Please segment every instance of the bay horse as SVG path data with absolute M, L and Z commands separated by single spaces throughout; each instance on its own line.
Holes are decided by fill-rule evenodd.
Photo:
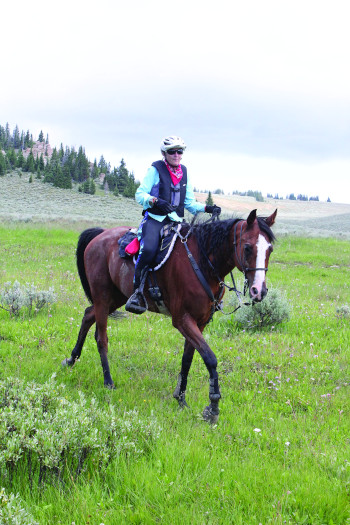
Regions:
M 217 358 L 202 335 L 205 326 L 209 322 L 225 291 L 224 279 L 236 266 L 244 275 L 252 302 L 261 302 L 267 293 L 266 274 L 274 237 L 271 228 L 275 221 L 277 210 L 269 217 L 258 217 L 253 209 L 246 220 L 239 218 L 183 225 L 172 252 L 165 264 L 155 272 L 158 285 L 162 293 L 163 301 L 173 325 L 185 338 L 181 369 L 173 396 L 182 408 L 188 405 L 185 398 L 188 375 L 195 350 L 199 352 L 209 372 L 209 405 L 204 409 L 203 418 L 211 423 L 218 421 L 220 393 L 217 369 Z M 91 326 L 96 323 L 95 337 L 102 365 L 105 387 L 114 388 L 107 356 L 108 348 L 107 325 L 108 316 L 124 305 L 133 291 L 134 264 L 132 260 L 119 257 L 118 240 L 130 229 L 126 227 L 116 227 L 111 229 L 91 228 L 81 233 L 76 251 L 78 271 L 84 291 L 91 304 L 85 311 L 76 344 L 69 358 L 63 360 L 62 365 L 73 366 L 80 357 L 84 341 Z M 160 313 L 159 307 L 149 294 L 149 283 L 146 282 L 144 292 L 150 311 Z

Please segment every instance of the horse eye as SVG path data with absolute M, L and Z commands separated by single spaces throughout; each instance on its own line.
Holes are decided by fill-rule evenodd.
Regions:
M 244 251 L 246 256 L 250 255 L 252 252 L 252 245 L 249 244 L 245 244 L 244 247 Z

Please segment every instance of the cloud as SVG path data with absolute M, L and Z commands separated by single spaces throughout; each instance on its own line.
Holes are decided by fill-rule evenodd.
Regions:
M 326 196 L 330 179 L 339 196 L 349 161 L 350 77 L 348 70 L 348 51 L 350 43 L 348 2 L 333 0 L 331 9 L 327 2 L 295 0 L 292 4 L 274 0 L 242 2 L 224 0 L 215 4 L 196 0 L 180 0 L 174 5 L 155 0 L 126 2 L 102 0 L 96 5 L 81 1 L 69 2 L 65 0 L 35 6 L 23 0 L 3 5 L 4 24 L 2 38 L 9 43 L 8 52 L 3 54 L 0 106 L 1 124 L 9 123 L 37 134 L 42 128 L 54 145 L 84 146 L 88 155 L 94 158 L 102 154 L 116 166 L 124 156 L 139 177 L 158 153 L 158 145 L 162 136 L 172 133 L 183 135 L 189 146 L 188 157 L 194 172 L 200 172 L 209 185 L 213 167 L 219 166 L 220 178 L 227 176 L 228 187 L 231 180 L 227 166 L 235 173 L 245 173 L 243 180 L 255 181 L 256 172 L 264 173 L 264 177 L 257 177 L 254 189 L 263 181 L 272 180 L 268 191 L 293 192 L 298 173 L 303 173 L 298 191 L 307 193 L 319 187 Z M 290 186 L 281 185 L 280 171 L 290 174 L 283 179 Z

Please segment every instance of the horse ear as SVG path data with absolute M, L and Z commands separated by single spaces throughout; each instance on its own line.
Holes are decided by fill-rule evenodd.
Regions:
M 265 219 L 265 221 L 268 225 L 270 227 L 275 223 L 275 219 L 277 214 L 277 208 L 274 213 Z
M 252 226 L 252 225 L 256 218 L 256 214 L 257 210 L 255 209 L 251 211 L 247 219 L 247 223 L 248 227 Z

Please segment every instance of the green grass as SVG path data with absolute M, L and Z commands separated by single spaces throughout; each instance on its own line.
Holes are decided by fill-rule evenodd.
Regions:
M 180 411 L 172 397 L 181 363 L 183 340 L 171 325 L 170 319 L 148 313 L 138 317 L 130 315 L 109 322 L 110 360 L 111 372 L 117 388 L 113 391 L 104 390 L 101 367 L 92 330 L 86 341 L 81 359 L 72 370 L 61 369 L 60 362 L 70 354 L 75 343 L 84 309 L 87 305 L 75 267 L 76 231 L 42 226 L 13 224 L 0 227 L 0 286 L 7 281 L 32 282 L 44 289 L 54 285 L 59 301 L 49 309 L 29 318 L 24 314 L 17 319 L 0 309 L 0 378 L 13 377 L 44 383 L 55 373 L 57 382 L 65 385 L 67 398 L 75 400 L 81 390 L 87 398 L 96 397 L 102 409 L 112 403 L 120 416 L 136 407 L 143 418 L 154 417 L 162 430 L 151 450 L 137 458 L 125 455 L 117 456 L 106 472 L 101 472 L 90 463 L 80 478 L 60 487 L 50 485 L 30 491 L 25 471 L 18 468 L 12 483 L 3 475 L 2 484 L 8 492 L 18 492 L 30 513 L 41 524 L 114 524 L 118 523 L 227 524 L 289 523 L 294 524 L 350 524 L 349 384 L 348 350 L 350 345 L 349 320 L 336 317 L 336 307 L 350 302 L 350 243 L 340 240 L 281 237 L 277 243 L 269 265 L 268 286 L 284 290 L 292 307 L 290 322 L 254 334 L 233 329 L 228 317 L 217 314 L 204 333 L 217 357 L 222 396 L 218 426 L 211 427 L 202 421 L 200 415 L 208 400 L 207 370 L 197 353 L 190 371 L 187 398 L 191 409 Z M 225 311 L 230 309 L 229 298 L 225 296 Z

